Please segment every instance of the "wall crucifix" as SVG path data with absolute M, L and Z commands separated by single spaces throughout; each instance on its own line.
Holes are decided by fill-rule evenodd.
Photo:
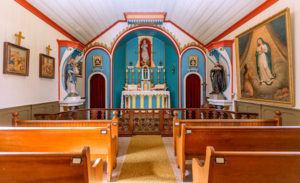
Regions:
M 52 51 L 52 49 L 50 45 L 49 44 L 46 48 L 47 52 L 47 55 L 50 56 L 50 51 Z
M 17 45 L 18 44 L 19 47 L 21 44 L 21 40 L 26 38 L 22 36 L 22 32 L 18 32 L 20 33 L 18 35 L 17 33 L 13 36 L 17 37 L 18 41 Z

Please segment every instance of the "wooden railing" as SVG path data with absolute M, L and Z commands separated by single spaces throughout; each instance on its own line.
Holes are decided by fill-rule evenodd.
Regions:
M 113 109 L 94 108 L 90 109 L 83 109 L 71 111 L 62 112 L 53 114 L 36 114 L 34 115 L 36 119 L 45 120 L 53 120 L 90 119 L 94 120 L 97 119 L 106 119 L 111 120 L 113 117 L 113 111 L 118 111 L 119 117 L 119 136 L 129 136 L 137 134 L 160 134 L 164 136 L 172 136 L 172 128 L 173 112 L 178 111 L 180 119 L 230 119 L 235 118 L 240 119 L 245 118 L 243 119 L 257 118 L 258 114 L 254 113 L 236 113 L 236 112 L 210 108 L 177 108 L 155 109 Z

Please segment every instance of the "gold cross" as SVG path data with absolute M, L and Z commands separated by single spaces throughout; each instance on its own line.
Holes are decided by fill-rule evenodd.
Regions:
M 46 47 L 47 51 L 47 55 L 50 56 L 50 52 L 52 49 L 50 45 L 49 45 Z
M 15 34 L 15 37 L 19 38 L 18 39 L 18 46 L 22 45 L 21 44 L 21 39 L 25 39 L 26 38 L 22 36 L 22 32 L 19 32 L 19 34 Z

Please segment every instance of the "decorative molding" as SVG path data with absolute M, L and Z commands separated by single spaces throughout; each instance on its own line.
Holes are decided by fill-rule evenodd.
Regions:
M 70 47 L 80 49 L 78 50 L 83 51 L 84 47 L 84 45 L 82 43 L 74 41 L 63 40 L 59 40 L 57 39 L 58 44 L 59 48 L 62 47 Z
M 26 1 L 28 0 L 14 0 L 26 9 L 35 15 L 49 25 L 64 35 L 70 39 L 74 41 L 81 42 L 73 36 L 57 24 L 47 16 L 40 11 L 28 2 Z
M 258 7 L 245 16 L 237 22 L 222 33 L 207 44 L 204 46 L 207 46 L 212 43 L 221 39 L 241 26 L 250 20 L 254 17 L 268 8 L 280 0 L 267 0 Z
M 222 40 L 224 41 L 213 42 L 206 46 L 208 50 L 209 51 L 210 51 L 216 48 L 223 47 L 232 47 L 232 46 L 234 42 L 234 40 Z

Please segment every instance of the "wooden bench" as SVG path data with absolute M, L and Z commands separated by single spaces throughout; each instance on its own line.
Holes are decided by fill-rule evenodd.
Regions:
M 257 152 L 215 151 L 213 147 L 207 147 L 205 162 L 201 161 L 198 159 L 193 159 L 192 164 L 193 178 L 193 182 L 200 183 L 270 183 L 285 183 L 300 182 L 300 174 L 299 170 L 300 166 L 300 152 Z
M 90 159 L 90 151 L 89 147 L 84 147 L 81 153 L 79 152 L 59 152 L 61 153 L 39 152 L 34 153 L 32 152 L 0 152 L 0 182 L 4 183 L 37 182 L 75 183 L 98 183 L 102 182 L 103 166 L 102 161 L 99 157 L 92 165 Z
M 23 127 L 0 127 L 0 152 L 80 152 L 84 146 L 89 146 L 91 150 L 90 156 L 92 161 L 94 161 L 99 158 L 104 159 L 107 163 L 107 180 L 110 181 L 112 174 L 112 170 L 116 162 L 116 151 L 113 145 L 116 137 L 112 137 L 111 132 L 110 125 L 107 127 L 78 127 L 74 128 L 66 127 L 55 128 Z
M 175 156 L 176 154 L 176 137 L 181 136 L 180 133 L 181 129 L 181 125 L 184 124 L 187 126 L 280 126 L 282 125 L 281 112 L 279 111 L 275 111 L 275 117 L 272 119 L 197 119 L 183 120 L 179 120 L 177 111 L 174 111 L 173 126 L 173 148 Z
M 107 125 L 111 125 L 111 135 L 116 137 L 116 141 L 113 142 L 117 142 L 115 144 L 116 152 L 118 152 L 118 122 L 119 120 L 117 111 L 114 111 L 113 114 L 114 116 L 112 120 L 21 120 L 18 118 L 19 114 L 18 112 L 13 112 L 12 126 L 17 127 L 107 127 Z
M 185 179 L 185 160 L 190 159 L 194 157 L 198 157 L 204 159 L 207 146 L 212 146 L 221 151 L 300 151 L 300 127 L 292 127 L 272 126 L 264 127 L 260 126 L 254 127 L 209 127 L 187 126 L 183 123 L 181 130 L 181 136 L 176 139 L 177 147 L 177 163 L 181 170 L 181 174 L 183 179 Z

